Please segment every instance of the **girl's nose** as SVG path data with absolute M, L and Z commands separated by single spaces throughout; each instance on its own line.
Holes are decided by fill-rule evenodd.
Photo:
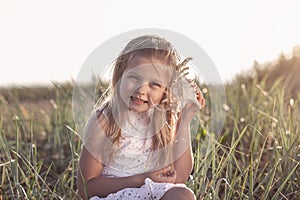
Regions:
M 144 83 L 145 84 L 140 85 L 136 90 L 137 93 L 143 95 L 145 95 L 148 91 L 149 89 L 148 84 Z

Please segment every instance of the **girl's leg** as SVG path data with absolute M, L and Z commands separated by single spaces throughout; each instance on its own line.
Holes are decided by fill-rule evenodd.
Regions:
M 161 200 L 175 200 L 173 199 L 180 200 L 194 200 L 196 199 L 194 193 L 189 189 L 187 188 L 176 187 L 172 188 L 165 193 Z

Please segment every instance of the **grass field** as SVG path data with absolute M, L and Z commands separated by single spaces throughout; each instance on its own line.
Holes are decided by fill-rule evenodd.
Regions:
M 300 114 L 299 108 L 300 96 L 300 90 L 297 86 L 297 78 L 297 73 L 290 73 L 289 82 L 283 73 L 278 73 L 284 76 L 277 76 L 273 74 L 280 66 L 275 69 L 265 69 L 257 68 L 253 76 L 239 75 L 232 82 L 225 84 L 227 99 L 227 103 L 224 107 L 226 114 L 226 120 L 221 134 L 218 138 L 209 137 L 210 133 L 207 130 L 207 120 L 210 116 L 209 105 L 202 115 L 203 120 L 199 129 L 198 136 L 193 142 L 195 164 L 191 180 L 187 184 L 195 193 L 198 199 L 300 199 L 300 134 L 299 130 Z M 76 132 L 71 110 L 72 96 L 72 84 L 53 83 L 53 87 L 17 88 L 1 89 L 0 94 L 0 199 L 80 199 L 76 191 L 76 184 L 77 162 L 82 144 Z M 286 63 L 289 61 L 281 58 L 282 62 Z M 206 151 L 202 151 L 202 147 L 208 147 Z M 208 106 L 210 100 L 207 95 Z

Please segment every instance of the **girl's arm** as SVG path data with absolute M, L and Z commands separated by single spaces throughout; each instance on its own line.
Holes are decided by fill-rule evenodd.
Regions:
M 175 145 L 175 155 L 176 157 L 176 152 L 178 152 L 178 154 L 182 154 L 174 163 L 174 168 L 176 172 L 177 177 L 176 178 L 175 183 L 183 183 L 187 181 L 191 172 L 193 168 L 193 156 L 191 144 L 190 131 L 190 123 L 195 114 L 200 111 L 200 109 L 196 104 L 192 103 L 188 103 L 183 109 L 180 117 L 178 121 L 176 135 L 176 140 L 178 141 Z M 205 106 L 205 100 L 199 88 L 197 86 L 196 91 L 196 97 L 200 104 L 202 108 Z
M 81 197 L 85 199 L 94 196 L 104 197 L 111 193 L 113 193 L 125 188 L 130 187 L 139 187 L 143 184 L 145 179 L 142 175 L 138 175 L 124 178 L 105 178 L 100 176 L 104 167 L 102 163 L 93 157 L 84 146 L 79 161 L 78 184 L 78 190 Z
M 101 162 L 94 158 L 84 146 L 79 161 L 78 183 L 77 181 L 79 195 L 84 199 L 87 199 L 94 196 L 104 197 L 111 193 L 114 193 L 125 188 L 130 188 L 141 187 L 144 183 L 145 178 L 149 178 L 156 182 L 174 182 L 171 177 L 163 176 L 161 175 L 166 173 L 171 170 L 171 167 L 167 167 L 156 171 L 151 172 L 147 172 L 142 174 L 126 177 L 116 178 L 106 178 L 101 176 L 102 171 L 104 166 Z
M 186 121 L 181 121 L 178 128 L 176 136 L 178 142 L 176 144 L 175 151 L 175 155 L 176 157 L 176 152 L 178 152 L 178 154 L 182 154 L 174 163 L 174 169 L 176 172 L 176 178 L 175 183 L 183 183 L 187 181 L 191 172 L 193 168 L 193 155 L 191 145 L 190 132 L 190 128 L 189 123 L 185 122 Z

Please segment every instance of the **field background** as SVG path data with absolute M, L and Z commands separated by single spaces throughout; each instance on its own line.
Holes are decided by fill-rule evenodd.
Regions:
M 221 135 L 217 138 L 212 138 L 207 129 L 207 125 L 211 116 L 209 110 L 210 106 L 209 91 L 204 94 L 207 100 L 207 106 L 201 115 L 201 124 L 196 138 L 193 142 L 195 164 L 191 180 L 186 183 L 195 193 L 198 199 L 300 199 L 300 134 L 299 130 L 300 114 L 299 108 L 300 96 L 300 48 L 295 48 L 293 57 L 287 58 L 282 54 L 277 60 L 262 64 L 255 62 L 252 69 L 238 75 L 230 82 L 226 83 L 227 104 L 222 106 L 226 113 L 226 121 Z M 72 83 L 53 83 L 53 87 L 16 87 L 0 89 L 0 199 L 80 199 L 76 192 L 76 184 L 77 162 L 82 144 L 76 132 L 71 110 L 72 96 Z M 201 88 L 206 92 L 204 84 Z M 203 147 L 209 151 L 202 151 Z

